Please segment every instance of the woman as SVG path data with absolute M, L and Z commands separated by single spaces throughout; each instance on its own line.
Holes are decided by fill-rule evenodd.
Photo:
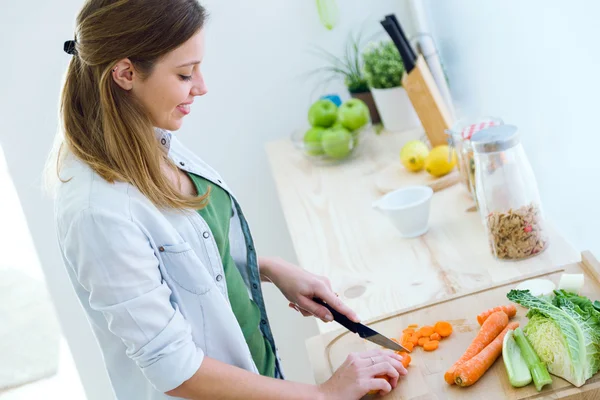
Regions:
M 61 115 L 64 138 L 56 167 L 60 182 L 55 203 L 59 243 L 68 274 L 100 345 L 116 397 L 124 400 L 178 398 L 199 399 L 358 399 L 370 390 L 389 391 L 406 372 L 395 353 L 378 350 L 350 356 L 327 383 L 315 386 L 284 381 L 264 305 L 260 281 L 272 281 L 299 312 L 331 321 L 329 311 L 311 300 L 318 296 L 355 321 L 358 317 L 337 299 L 326 278 L 318 277 L 277 258 L 257 258 L 248 224 L 234 195 L 219 175 L 169 133 L 179 129 L 195 98 L 207 92 L 200 67 L 203 58 L 205 10 L 194 0 L 88 0 L 78 16 L 75 40 L 65 42 L 65 51 L 72 55 L 61 98 Z M 388 375 L 390 382 L 375 376 Z

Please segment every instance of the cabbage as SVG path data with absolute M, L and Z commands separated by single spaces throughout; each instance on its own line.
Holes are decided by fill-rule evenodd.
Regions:
M 553 374 L 563 378 L 579 388 L 600 369 L 600 314 L 588 299 L 562 291 L 555 291 L 556 296 L 552 302 L 532 296 L 529 291 L 511 290 L 507 296 L 511 301 L 530 309 L 528 314 L 529 322 L 524 330 L 534 349 L 542 361 L 547 363 L 549 371 Z M 577 296 L 578 305 L 573 302 L 573 296 Z

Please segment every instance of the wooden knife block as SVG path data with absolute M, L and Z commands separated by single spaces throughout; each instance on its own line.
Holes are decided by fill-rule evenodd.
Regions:
M 447 143 L 447 137 L 445 130 L 452 126 L 452 118 L 446 106 L 433 77 L 422 55 L 418 55 L 414 69 L 409 73 L 405 73 L 402 79 L 402 85 L 406 91 L 428 137 L 433 147 Z

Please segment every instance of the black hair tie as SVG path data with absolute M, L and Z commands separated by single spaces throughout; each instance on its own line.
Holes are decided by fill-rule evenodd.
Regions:
M 68 54 L 73 55 L 77 55 L 76 46 L 75 48 L 76 42 L 73 40 L 69 40 L 64 42 L 64 51 Z

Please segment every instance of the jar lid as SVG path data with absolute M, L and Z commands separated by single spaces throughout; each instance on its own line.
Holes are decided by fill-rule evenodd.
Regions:
M 499 126 L 494 126 L 483 129 L 473 135 L 471 138 L 472 145 L 474 150 L 479 153 L 486 153 L 503 151 L 513 147 L 519 143 L 520 137 L 517 127 L 513 125 L 501 125 Z

